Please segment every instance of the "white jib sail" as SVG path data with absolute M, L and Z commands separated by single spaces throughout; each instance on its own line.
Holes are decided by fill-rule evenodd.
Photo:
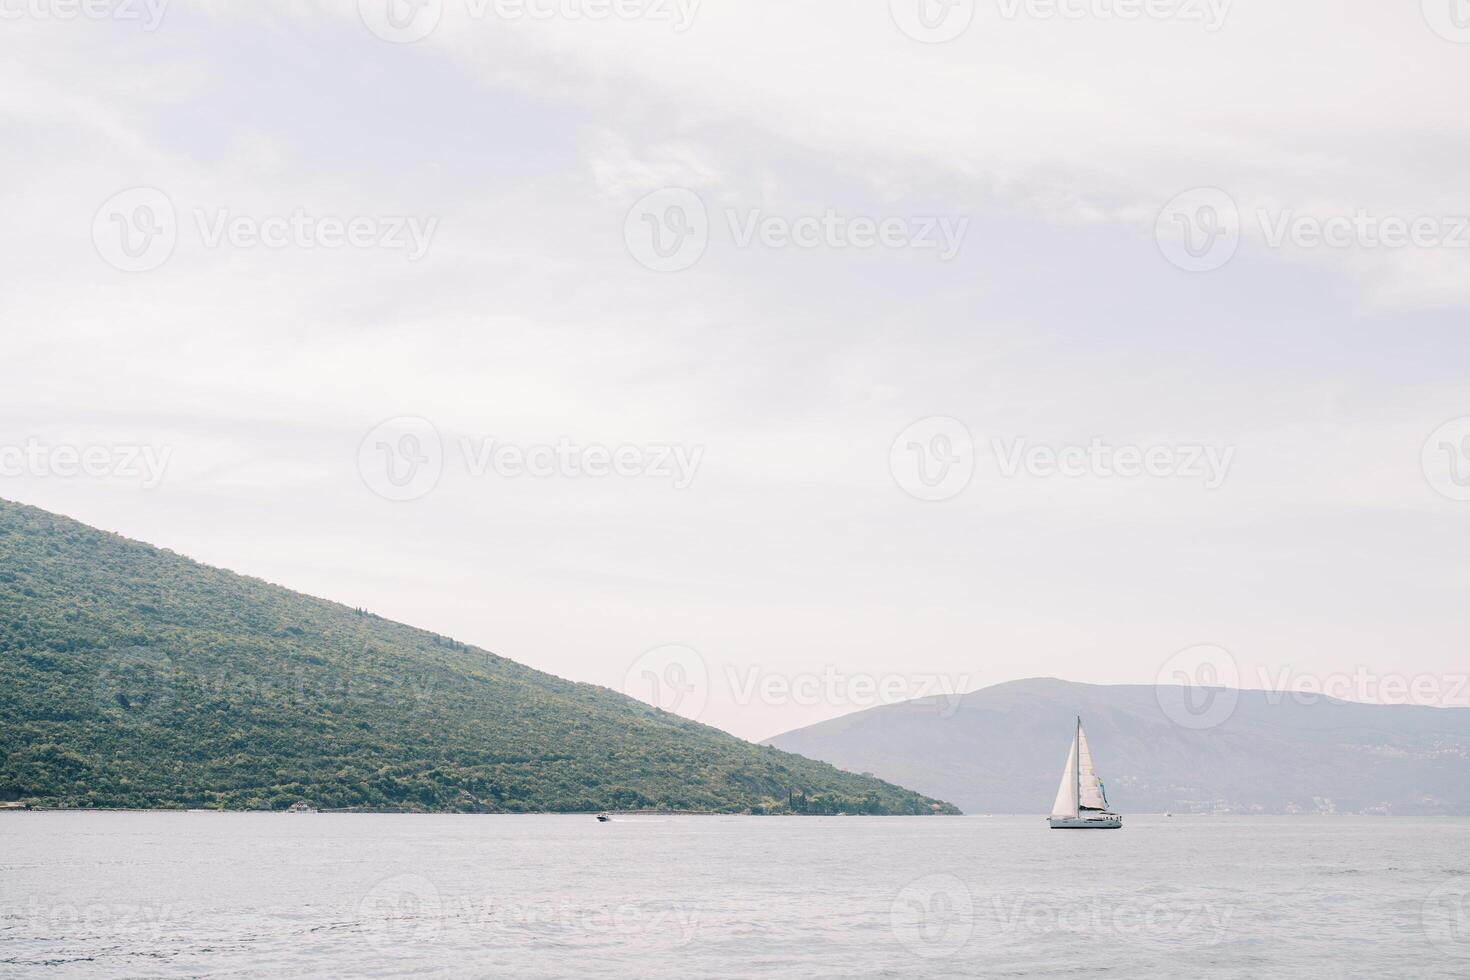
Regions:
M 1052 817 L 1078 817 L 1077 772 L 1075 765 L 1078 754 L 1078 742 L 1076 736 L 1068 752 L 1066 765 L 1062 776 L 1061 783 L 1053 806 Z
M 1079 771 L 1077 782 L 1079 798 L 1078 802 L 1081 809 L 1104 810 L 1108 807 L 1103 795 L 1101 781 L 1094 768 L 1085 733 L 1079 724 L 1077 737 L 1080 743 L 1078 747 Z

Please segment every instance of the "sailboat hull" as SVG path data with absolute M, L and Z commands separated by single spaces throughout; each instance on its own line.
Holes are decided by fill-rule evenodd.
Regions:
M 1049 824 L 1051 829 L 1120 829 L 1122 825 L 1122 817 L 1115 814 L 1107 814 L 1098 816 L 1082 817 L 1049 817 Z

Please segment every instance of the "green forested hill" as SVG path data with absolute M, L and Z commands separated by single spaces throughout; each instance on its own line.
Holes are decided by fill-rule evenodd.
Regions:
M 512 812 L 650 808 L 725 811 L 923 813 L 950 808 L 893 785 L 749 743 L 598 687 L 568 682 L 433 634 L 198 563 L 31 507 L 0 501 L 0 798 L 55 806 L 284 808 L 301 799 L 317 807 Z

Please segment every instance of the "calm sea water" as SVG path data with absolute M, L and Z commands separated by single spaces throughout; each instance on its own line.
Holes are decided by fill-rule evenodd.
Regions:
M 1191 977 L 1464 977 L 1470 974 L 1470 820 L 1135 817 L 1119 832 L 1052 832 L 1034 818 L 857 818 L 629 817 L 600 826 L 590 817 L 541 817 L 92 813 L 0 813 L 0 977 L 167 977 L 321 976 L 692 977 L 1186 976 Z

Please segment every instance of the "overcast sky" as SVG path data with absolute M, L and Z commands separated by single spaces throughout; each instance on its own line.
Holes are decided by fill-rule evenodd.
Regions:
M 1470 180 L 1470 13 L 1459 0 L 1061 0 L 825 0 L 498 0 L 193 3 L 0 0 L 0 197 L 6 230 L 0 245 L 0 493 L 215 564 L 453 636 L 556 674 L 648 695 L 752 740 L 892 699 L 1045 674 L 1089 682 L 1150 683 L 1200 659 L 1242 687 L 1351 682 L 1360 699 L 1464 703 L 1470 612 Z M 1378 689 L 1392 678 L 1420 682 L 1418 694 Z

